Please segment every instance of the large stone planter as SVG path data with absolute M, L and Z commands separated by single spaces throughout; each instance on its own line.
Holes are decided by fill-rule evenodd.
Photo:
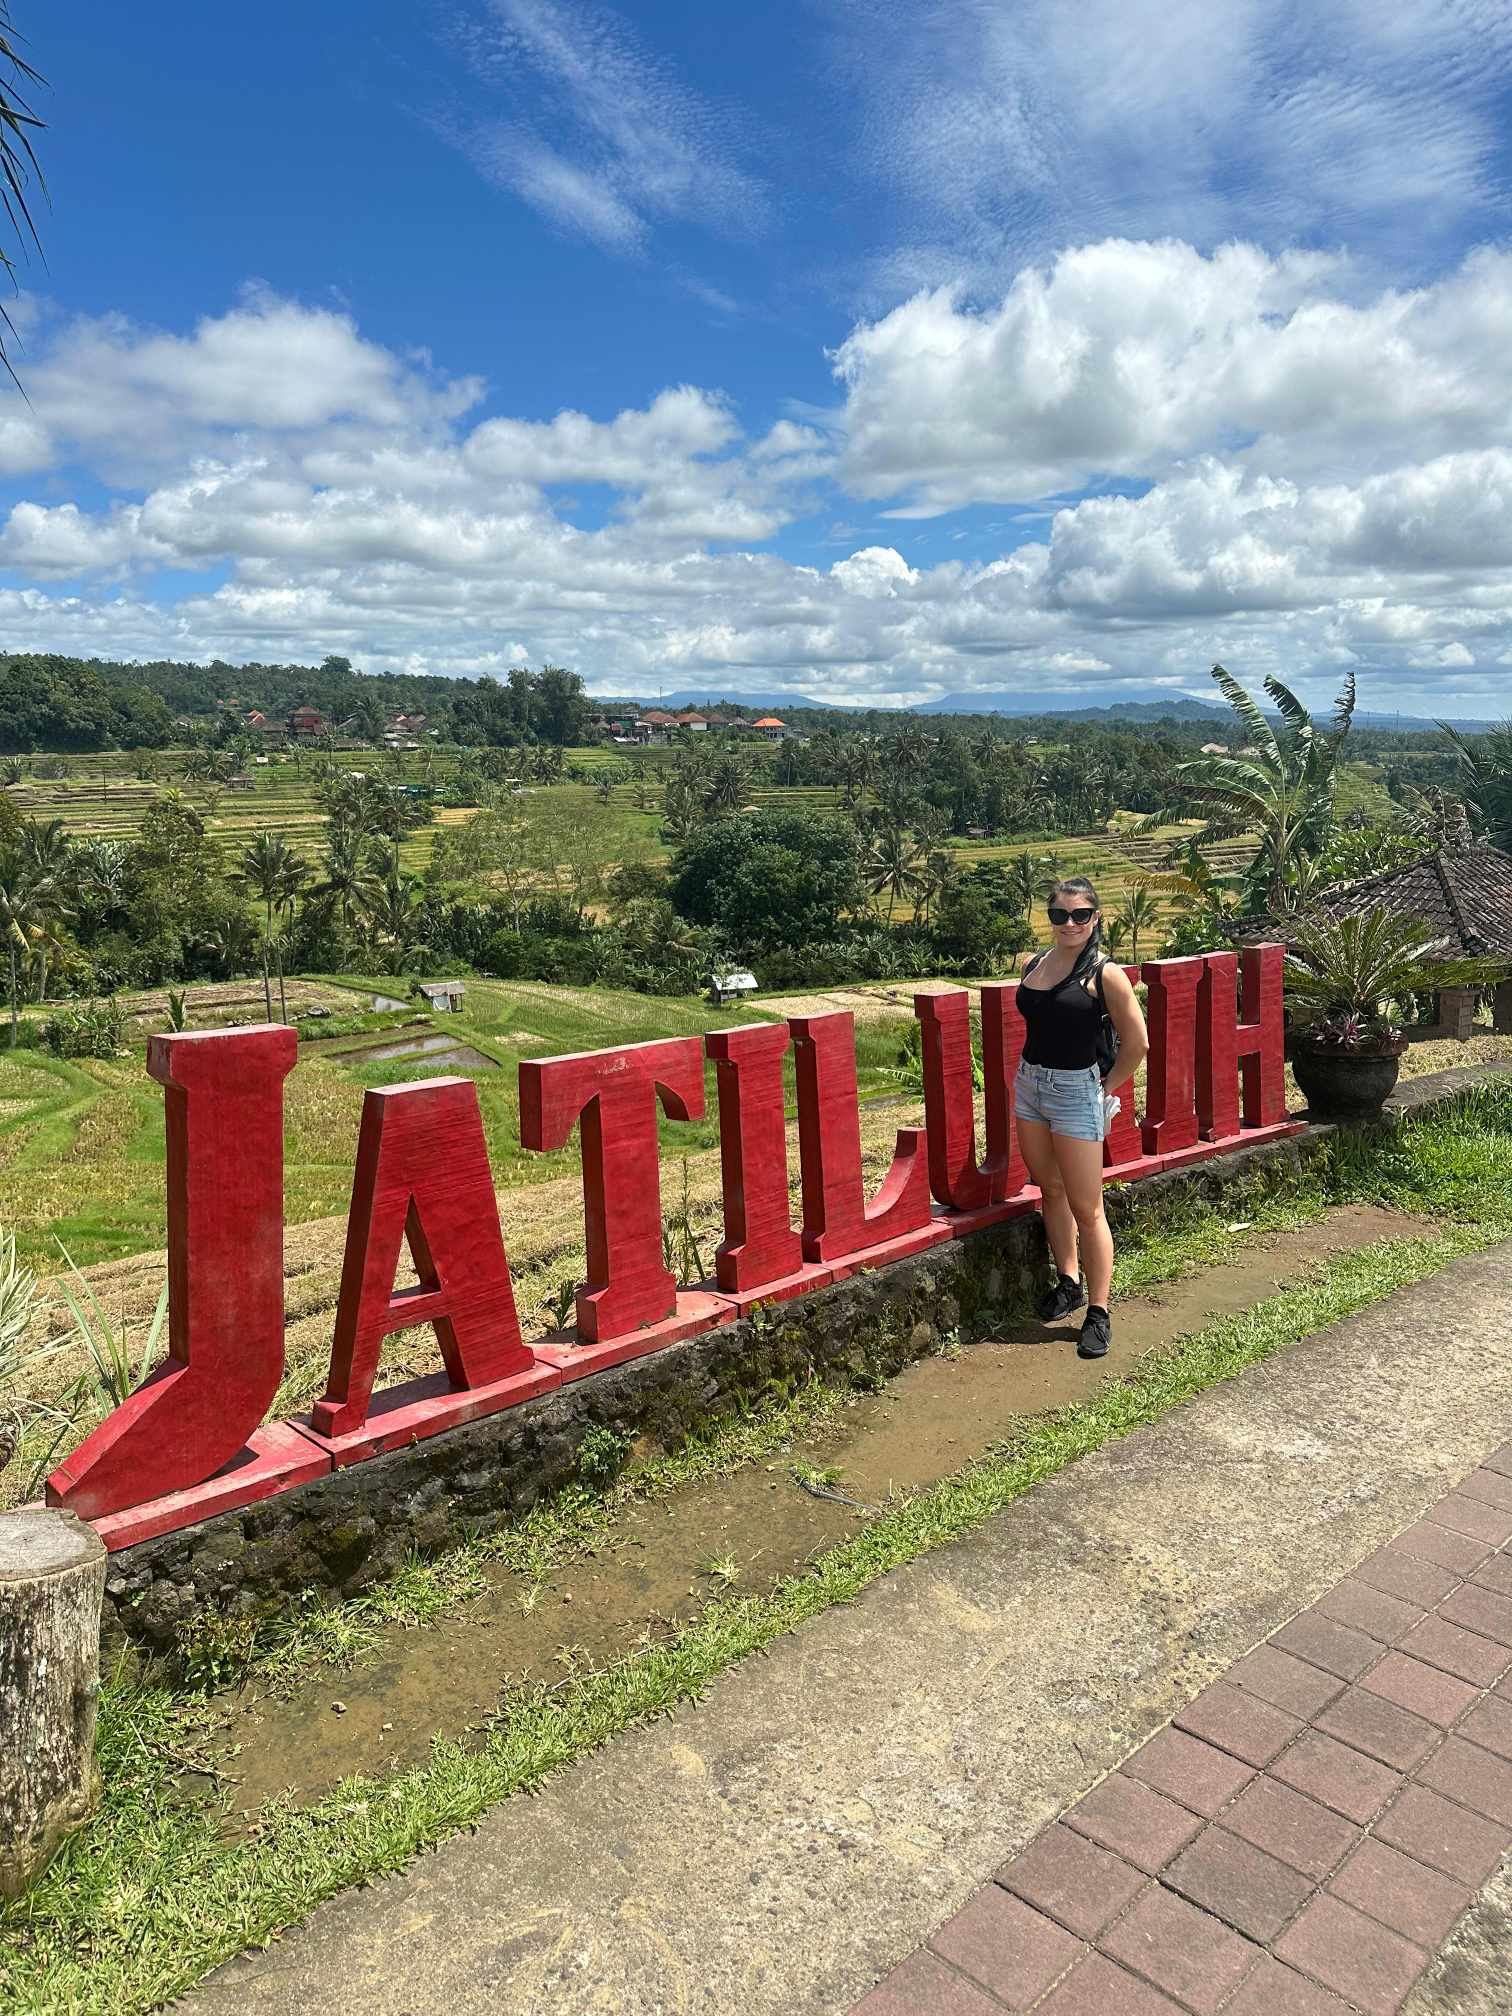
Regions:
M 1401 1048 L 1366 1054 L 1310 1048 L 1299 1042 L 1294 1047 L 1290 1065 L 1297 1083 L 1307 1100 L 1309 1113 L 1316 1119 L 1364 1119 L 1379 1112 L 1394 1088 L 1399 1074 Z

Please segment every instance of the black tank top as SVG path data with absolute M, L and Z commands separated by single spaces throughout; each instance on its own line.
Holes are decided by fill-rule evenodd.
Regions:
M 1047 1069 L 1084 1070 L 1098 1063 L 1096 1048 L 1103 1010 L 1095 988 L 1084 985 L 1084 979 L 1069 976 L 1052 989 L 1030 989 L 1021 981 L 1016 993 L 1016 1003 L 1027 1027 L 1023 1060 Z

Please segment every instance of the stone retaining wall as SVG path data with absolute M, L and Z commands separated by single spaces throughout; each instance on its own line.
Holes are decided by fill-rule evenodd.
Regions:
M 391 1575 L 413 1550 L 427 1556 L 506 1524 L 576 1479 L 579 1447 L 593 1426 L 672 1448 L 708 1424 L 786 1394 L 811 1375 L 845 1386 L 874 1386 L 956 1333 L 968 1341 L 1017 1316 L 1046 1283 L 1048 1260 L 1038 1214 L 1015 1219 L 626 1362 L 509 1410 L 322 1477 L 295 1490 L 111 1555 L 106 1592 L 105 1638 L 155 1652 L 169 1649 L 197 1619 L 275 1612 L 309 1591 L 350 1598 Z M 1184 1199 L 1236 1201 L 1293 1185 L 1333 1130 L 1319 1126 L 1107 1190 L 1107 1212 L 1115 1233 Z M 1390 1103 L 1384 1123 L 1504 1072 L 1504 1066 L 1465 1067 L 1408 1083 Z

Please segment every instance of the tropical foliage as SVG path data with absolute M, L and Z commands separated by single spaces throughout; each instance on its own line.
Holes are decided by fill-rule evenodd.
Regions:
M 1237 754 L 1210 754 L 1178 764 L 1174 773 L 1182 794 L 1206 811 L 1207 824 L 1189 843 L 1198 850 L 1238 834 L 1254 834 L 1257 844 L 1245 878 L 1246 908 L 1275 912 L 1298 907 L 1319 884 L 1318 870 L 1333 832 L 1335 777 L 1356 704 L 1355 676 L 1351 670 L 1337 701 L 1330 731 L 1323 732 L 1285 683 L 1269 674 L 1262 684 L 1281 717 L 1276 727 L 1253 698 L 1220 664 L 1211 673 L 1229 704 L 1246 739 Z
M 1399 1011 L 1415 994 L 1434 989 L 1482 985 L 1500 974 L 1491 961 L 1432 960 L 1436 945 L 1427 925 L 1378 906 L 1350 917 L 1301 919 L 1293 925 L 1286 956 L 1287 1002 L 1301 1009 L 1307 1040 L 1320 1047 L 1360 1051 L 1398 1042 L 1401 1036 Z

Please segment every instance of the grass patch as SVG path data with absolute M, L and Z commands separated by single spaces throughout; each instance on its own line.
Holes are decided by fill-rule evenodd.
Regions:
M 1280 1294 L 1149 1353 L 1133 1373 L 1079 1406 L 1033 1420 L 967 1470 L 896 1504 L 763 1595 L 718 1597 L 690 1624 L 632 1656 L 508 1698 L 487 1739 L 473 1752 L 438 1739 L 430 1763 L 383 1782 L 355 1778 L 309 1809 L 269 1808 L 257 1837 L 229 1844 L 219 1836 L 212 1801 L 186 1796 L 179 1781 L 180 1703 L 166 1690 L 111 1683 L 102 1699 L 100 1753 L 107 1791 L 101 1813 L 67 1849 L 30 1897 L 0 1916 L 0 1997 L 14 2011 L 143 2010 L 189 1986 L 222 1959 L 269 1936 L 339 1890 L 393 1869 L 627 1728 L 697 1697 L 719 1673 L 889 1572 L 967 1533 L 1074 1460 L 1161 1417 L 1172 1407 L 1330 1324 L 1512 1233 L 1512 1086 L 1482 1087 L 1384 1137 L 1337 1137 L 1320 1163 L 1319 1188 L 1327 1203 L 1372 1198 L 1439 1214 L 1443 1229 L 1428 1236 L 1387 1241 L 1328 1261 Z M 657 1487 L 655 1465 L 596 1500 L 586 1491 L 532 1529 L 529 1521 L 497 1542 L 501 1557 L 537 1573 L 608 1513 L 615 1492 Z M 662 1485 L 719 1467 L 771 1449 L 776 1416 L 735 1426 L 665 1460 Z M 382 1600 L 423 1608 L 444 1593 L 432 1571 L 400 1580 Z

